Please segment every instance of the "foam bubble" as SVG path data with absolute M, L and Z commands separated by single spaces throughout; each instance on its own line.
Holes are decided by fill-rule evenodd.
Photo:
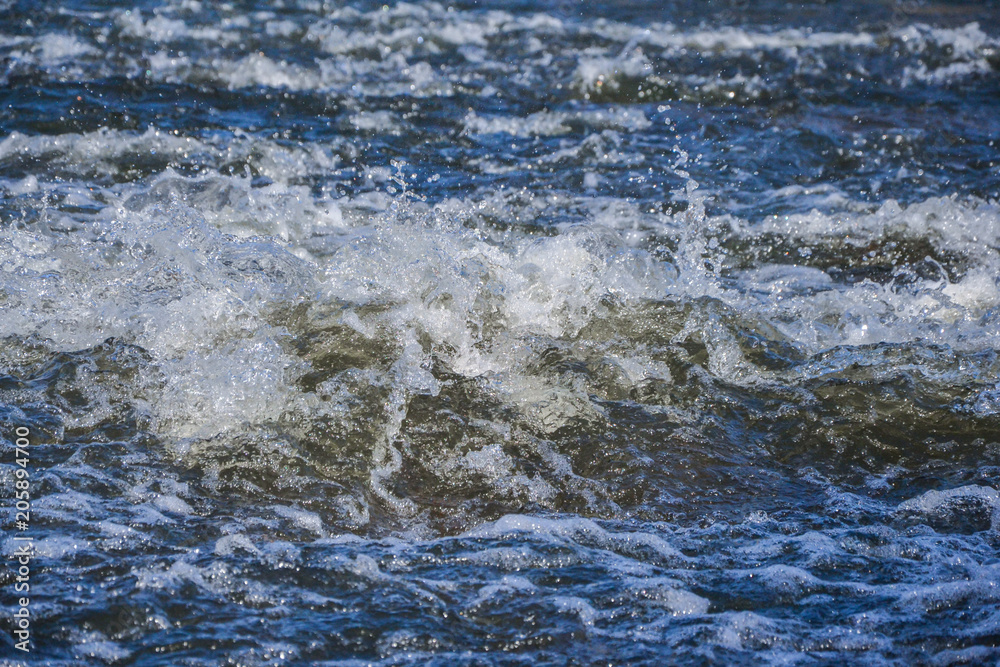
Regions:
M 291 520 L 298 527 L 304 529 L 320 536 L 325 536 L 326 532 L 322 520 L 316 513 L 292 507 L 284 506 L 273 506 L 272 508 L 278 515 Z
M 1000 492 L 990 486 L 969 485 L 941 491 L 931 490 L 917 497 L 904 501 L 897 506 L 896 511 L 903 514 L 914 514 L 942 520 L 948 525 L 969 519 L 975 520 L 978 515 L 984 515 L 981 522 L 991 526 L 994 531 L 1000 530 Z

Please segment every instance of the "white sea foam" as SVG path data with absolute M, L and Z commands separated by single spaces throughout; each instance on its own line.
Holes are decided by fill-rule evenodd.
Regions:
M 508 116 L 489 118 L 482 117 L 470 112 L 465 119 L 465 132 L 473 134 L 505 133 L 520 137 L 561 135 L 571 132 L 570 123 L 582 123 L 597 129 L 615 129 L 636 131 L 648 128 L 652 124 L 644 114 L 628 108 L 614 107 L 606 110 L 581 111 L 573 113 L 567 112 L 538 112 L 525 118 L 512 118 Z
M 0 141 L 0 160 L 32 160 L 52 171 L 72 171 L 76 177 L 104 178 L 120 176 L 139 164 L 155 161 L 165 166 L 170 164 L 208 166 L 219 168 L 228 163 L 247 161 L 262 175 L 281 183 L 336 166 L 338 158 L 328 146 L 313 144 L 308 147 L 290 147 L 270 141 L 247 137 L 229 141 L 220 145 L 191 137 L 151 128 L 141 133 L 103 129 L 83 134 L 43 135 L 28 136 L 15 131 Z M 37 187 L 37 177 L 29 176 L 36 180 L 19 185 L 26 192 Z M 162 175 L 159 182 L 170 183 L 169 172 Z M 157 189 L 154 185 L 150 193 L 155 195 Z M 197 185 L 187 189 L 197 191 Z
M 1000 266 L 1000 258 L 993 249 L 998 245 L 998 209 L 982 201 L 963 206 L 951 199 L 933 199 L 904 209 L 891 200 L 873 213 L 811 214 L 770 218 L 739 233 L 749 235 L 764 233 L 795 239 L 803 246 L 834 242 L 856 247 L 888 244 L 899 238 L 925 240 L 941 251 L 962 254 L 974 262 L 972 269 L 955 281 L 950 280 L 942 268 L 938 276 L 914 283 L 907 289 L 865 281 L 852 286 L 835 285 L 817 269 L 789 266 L 761 268 L 745 274 L 748 288 L 758 293 L 767 292 L 760 302 L 770 314 L 770 324 L 807 350 L 817 351 L 841 344 L 859 344 L 927 339 L 963 348 L 978 347 L 995 338 L 997 332 L 981 327 L 980 320 L 1000 303 L 1000 290 L 988 267 Z M 729 302 L 735 293 L 722 296 Z
M 55 27 L 0 37 L 6 81 L 86 89 L 61 122 L 15 110 L 14 131 L 0 140 L 4 218 L 0 231 L 0 406 L 8 423 L 30 423 L 41 444 L 31 472 L 38 564 L 79 584 L 33 598 L 32 611 L 47 624 L 92 611 L 115 628 L 66 633 L 71 659 L 114 665 L 176 633 L 201 642 L 199 626 L 177 618 L 178 601 L 197 599 L 198 612 L 241 619 L 220 659 L 244 663 L 309 660 L 297 639 L 275 640 L 267 628 L 300 627 L 318 642 L 351 638 L 329 627 L 366 624 L 389 604 L 422 630 L 379 627 L 366 645 L 383 663 L 469 660 L 451 618 L 507 644 L 492 655 L 513 655 L 543 643 L 691 655 L 693 660 L 795 664 L 871 653 L 950 664 L 995 659 L 1000 496 L 988 479 L 996 447 L 986 440 L 1000 410 L 997 378 L 1000 220 L 996 202 L 943 195 L 966 184 L 929 186 L 906 153 L 936 139 L 930 131 L 885 129 L 890 150 L 859 156 L 908 164 L 861 177 L 872 198 L 859 198 L 848 176 L 756 192 L 770 175 L 739 173 L 754 185 L 736 194 L 770 210 L 816 211 L 751 220 L 715 213 L 680 161 L 665 175 L 663 155 L 675 144 L 714 140 L 712 122 L 693 140 L 639 100 L 678 97 L 677 127 L 717 110 L 796 96 L 783 124 L 830 91 L 812 88 L 853 86 L 877 60 L 881 86 L 918 97 L 939 86 L 965 87 L 995 75 L 997 44 L 990 25 L 812 30 L 634 24 L 429 3 L 348 8 L 310 0 L 247 13 L 234 4 L 168 0 L 140 11 L 62 8 Z M 108 76 L 144 96 L 173 87 L 214 120 L 173 132 L 144 126 L 157 103 L 134 102 L 144 120 L 93 114 Z M 441 202 L 398 193 L 420 170 L 371 159 L 385 145 L 408 146 L 413 134 L 456 148 L 469 183 L 442 172 Z M 863 401 L 914 402 L 917 420 L 946 416 L 924 442 L 902 417 L 885 456 L 857 457 L 882 415 Z M 986 461 L 965 486 L 905 494 L 919 459 L 930 450 L 947 467 L 968 449 Z M 283 127 L 239 131 L 222 107 L 260 95 Z M 958 419 L 982 430 L 984 441 L 938 442 Z M 437 114 L 450 95 L 464 102 L 428 131 L 421 114 Z M 631 194 L 676 178 L 687 182 L 673 193 Z M 16 467 L 0 465 L 0 490 L 11 498 Z M 892 186 L 917 203 L 870 202 Z M 554 102 L 515 99 L 544 82 Z M 919 622 L 925 633 L 917 650 L 898 637 Z M 806 436 L 784 437 L 789 416 Z M 860 405 L 836 395 L 858 389 Z
M 794 49 L 844 47 L 861 48 L 875 46 L 875 37 L 867 32 L 829 32 L 795 28 L 779 30 L 771 32 L 750 30 L 729 26 L 706 30 L 682 31 L 669 24 L 655 24 L 638 37 L 672 52 L 690 49 L 706 53 L 770 50 L 783 50 L 790 51 Z
M 480 589 L 476 598 L 471 602 L 470 606 L 475 607 L 499 601 L 511 594 L 523 595 L 536 593 L 540 590 L 528 580 L 523 577 L 514 575 L 504 575 L 498 582 L 484 586 Z
M 652 534 L 633 532 L 620 533 L 607 531 L 591 520 L 579 518 L 552 519 L 523 515 L 508 515 L 492 523 L 482 525 L 467 532 L 465 536 L 476 538 L 495 538 L 505 535 L 520 533 L 529 533 L 536 534 L 543 538 L 570 539 L 579 543 L 591 543 L 608 551 L 625 555 L 640 553 L 648 550 L 660 558 L 673 562 L 684 560 L 684 556 L 662 538 Z
M 971 23 L 959 28 L 934 28 L 919 24 L 905 27 L 894 33 L 893 37 L 901 41 L 907 49 L 922 56 L 921 62 L 915 67 L 909 66 L 903 70 L 902 85 L 907 86 L 917 82 L 940 85 L 991 72 L 993 68 L 988 59 L 1000 45 L 1000 41 L 987 35 L 977 23 Z M 931 65 L 923 59 L 933 52 Z
M 320 536 L 324 536 L 326 533 L 322 520 L 316 513 L 296 508 L 285 506 L 273 506 L 272 508 L 278 515 L 291 520 L 298 527 L 307 530 Z
M 947 521 L 954 521 L 980 514 L 988 518 L 992 531 L 1000 531 L 1000 492 L 991 486 L 969 485 L 940 491 L 933 490 L 900 503 L 896 509 L 898 513 L 922 515 L 929 518 L 937 518 Z
M 107 664 L 114 664 L 127 660 L 133 653 L 123 647 L 120 643 L 112 641 L 103 633 L 96 631 L 83 632 L 75 629 L 72 633 L 73 655 L 79 659 L 95 659 Z
M 216 541 L 214 552 L 216 555 L 225 556 L 233 555 L 241 550 L 249 552 L 253 554 L 260 554 L 260 551 L 246 535 L 242 534 L 235 534 L 231 535 L 227 535 Z
M 797 72 L 826 72 L 826 59 L 846 50 L 875 54 L 888 43 L 901 47 L 892 81 L 904 87 L 915 83 L 945 85 L 994 72 L 993 56 L 999 43 L 976 23 L 948 29 L 917 23 L 887 30 L 827 31 L 810 28 L 754 29 L 729 26 L 686 28 L 662 21 L 638 26 L 600 19 L 579 24 L 544 13 L 514 14 L 502 11 L 462 11 L 436 4 L 414 5 L 403 3 L 363 12 L 349 7 L 333 9 L 316 4 L 310 21 L 294 21 L 271 12 L 257 12 L 254 19 L 227 6 L 209 18 L 202 7 L 168 2 L 152 10 L 91 11 L 90 43 L 73 34 L 47 33 L 37 36 L 10 35 L 0 42 L 13 48 L 20 67 L 35 67 L 51 76 L 101 74 L 110 68 L 101 55 L 110 49 L 134 72 L 172 83 L 216 83 L 235 89 L 264 87 L 321 91 L 346 90 L 385 95 L 452 96 L 455 82 L 433 69 L 428 61 L 446 50 L 455 50 L 469 60 L 503 70 L 512 66 L 495 50 L 525 36 L 519 50 L 525 59 L 527 79 L 551 65 L 554 56 L 564 54 L 576 59 L 576 86 L 585 94 L 616 91 L 622 78 L 645 79 L 651 84 L 672 83 L 713 96 L 754 98 L 769 89 L 765 77 L 738 75 L 722 85 L 716 77 L 680 76 L 658 71 L 653 61 L 668 61 L 697 54 L 702 57 L 737 59 L 748 52 L 793 63 Z M 316 58 L 276 59 L 257 47 L 265 41 L 311 52 Z M 117 49 L 117 45 L 148 44 L 143 57 L 137 59 L 130 49 Z M 179 47 L 189 41 L 201 46 L 192 53 Z M 577 47 L 579 40 L 604 46 Z
M 57 349 L 70 351 L 96 345 L 113 336 L 143 347 L 157 370 L 126 391 L 163 436 L 180 439 L 206 438 L 327 406 L 295 385 L 311 366 L 281 343 L 296 332 L 276 314 L 299 303 L 319 314 L 334 307 L 339 321 L 370 341 L 391 336 L 400 407 L 414 394 L 439 392 L 440 384 L 426 368 L 436 356 L 466 378 L 482 378 L 537 431 L 552 434 L 574 423 L 601 423 L 605 413 L 590 399 L 591 387 L 553 382 L 529 370 L 544 347 L 572 337 L 616 311 L 672 298 L 712 294 L 738 313 L 750 313 L 798 348 L 816 353 L 836 346 L 931 339 L 958 349 L 984 349 L 997 335 L 979 323 L 1000 301 L 1000 289 L 991 271 L 997 263 L 997 210 L 990 203 L 935 199 L 905 208 L 890 202 L 871 213 L 819 213 L 766 219 L 755 226 L 726 217 L 689 234 L 690 215 L 641 215 L 618 202 L 590 203 L 592 223 L 564 227 L 553 237 L 509 235 L 501 242 L 456 223 L 472 204 L 451 200 L 434 207 L 382 197 L 353 201 L 318 199 L 302 187 L 280 183 L 253 188 L 247 179 L 216 176 L 189 179 L 169 171 L 148 183 L 71 195 L 100 212 L 84 218 L 55 217 L 49 224 L 71 225 L 79 232 L 56 236 L 38 230 L 9 228 L 0 232 L 0 260 L 9 289 L 0 334 L 41 335 Z M 855 248 L 896 238 L 925 240 L 938 250 L 966 255 L 973 266 L 957 280 L 917 281 L 903 290 L 870 282 L 838 285 L 826 271 L 808 266 L 768 264 L 738 274 L 734 290 L 698 262 L 723 224 L 749 240 L 766 233 L 793 240 L 806 247 L 833 239 Z M 88 152 L 113 162 L 129 152 L 164 151 L 180 157 L 195 151 L 229 155 L 231 147 L 150 131 L 140 135 L 112 132 L 49 138 L 12 135 L 0 143 L 0 156 L 31 155 L 64 165 Z M 551 481 L 519 471 L 498 446 L 484 443 L 449 460 L 445 469 L 476 476 L 498 490 L 542 502 L 555 496 Z M 750 382 L 772 377 L 747 359 L 729 323 L 708 311 L 693 313 L 678 336 L 699 335 L 708 349 L 707 369 L 715 376 Z M 672 382 L 671 371 L 640 344 L 623 353 L 593 348 L 625 388 L 651 381 Z M 694 257 L 672 267 L 638 247 L 652 234 L 680 234 Z M 92 382 L 81 387 L 95 409 L 86 413 L 90 426 L 117 413 L 121 397 Z M 271 147 L 305 174 L 327 168 L 327 154 Z M 399 471 L 389 448 L 374 459 L 387 480 Z M 31 177 L 10 187 L 28 194 L 54 187 Z M 362 523 L 367 511 L 349 502 L 342 511 Z M 514 205 L 499 198 L 486 204 L 509 216 Z M 970 402 L 982 413 L 991 406 L 988 392 Z M 553 466 L 572 476 L 572 469 L 550 457 Z

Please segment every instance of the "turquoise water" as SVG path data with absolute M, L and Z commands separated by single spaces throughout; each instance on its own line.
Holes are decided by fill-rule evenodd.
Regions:
M 998 664 L 1000 648 L 1000 6 L 995 2 L 347 3 L 0 2 L 0 489 L 4 505 L 0 665 L 331 665 Z M 18 559 L 21 537 L 31 537 L 29 653 L 18 649 Z M 19 525 L 15 500 L 29 479 L 30 519 Z M 27 458 L 16 450 L 18 428 L 30 432 Z

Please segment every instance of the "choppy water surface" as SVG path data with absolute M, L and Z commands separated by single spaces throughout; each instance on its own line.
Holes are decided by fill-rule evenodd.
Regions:
M 173 1 L 32 3 L 0 2 L 0 411 L 3 422 L 4 555 L 13 554 L 14 427 L 32 430 L 33 654 L 13 648 L 14 569 L 3 570 L 2 664 L 246 665 L 827 664 L 996 664 L 1000 659 L 1000 12 L 997 2 L 613 2 L 382 3 Z

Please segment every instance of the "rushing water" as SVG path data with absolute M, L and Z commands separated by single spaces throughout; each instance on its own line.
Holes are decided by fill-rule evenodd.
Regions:
M 0 496 L 4 504 L 0 665 L 331 665 L 996 664 L 1000 659 L 1000 7 L 998 2 L 649 2 L 374 2 L 138 0 L 136 5 L 88 0 L 0 3 Z M 16 649 L 16 549 L 32 535 L 30 655 Z M 30 430 L 30 528 L 15 531 L 16 428 Z

